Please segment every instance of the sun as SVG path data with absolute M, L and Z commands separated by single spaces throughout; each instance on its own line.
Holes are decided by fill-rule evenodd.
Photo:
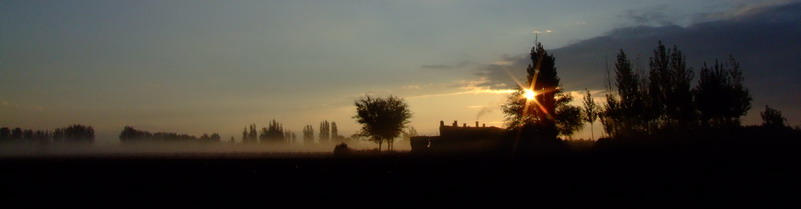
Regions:
M 530 101 L 535 99 L 536 94 L 533 90 L 529 89 L 524 89 L 524 93 L 523 95 L 526 99 Z

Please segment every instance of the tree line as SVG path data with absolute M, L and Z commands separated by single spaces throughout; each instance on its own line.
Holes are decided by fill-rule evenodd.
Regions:
M 59 142 L 76 143 L 90 143 L 94 142 L 95 136 L 94 129 L 90 126 L 76 124 L 61 128 L 57 128 L 53 131 L 45 130 L 41 130 L 23 129 L 18 127 L 13 129 L 5 127 L 0 128 L 0 142 L 32 142 L 47 143 L 54 142 L 61 143 Z
M 676 45 L 669 49 L 660 41 L 649 60 L 647 73 L 642 69 L 636 69 L 622 49 L 618 52 L 614 67 L 614 78 L 608 68 L 605 98 L 601 105 L 595 102 L 590 91 L 586 89 L 582 108 L 568 104 L 574 99 L 561 89 L 556 71 L 555 57 L 547 52 L 540 42 L 533 47 L 530 54 L 532 62 L 527 68 L 527 83 L 512 94 L 502 108 L 506 115 L 507 127 L 511 130 L 532 130 L 538 138 L 555 138 L 559 135 L 568 136 L 581 129 L 585 122 L 591 124 L 599 119 L 607 136 L 613 138 L 645 135 L 682 130 L 741 127 L 740 118 L 750 110 L 752 98 L 748 89 L 744 85 L 744 80 L 739 62 L 731 56 L 722 61 L 715 60 L 713 64 L 704 63 L 700 68 L 699 77 L 693 86 L 694 73 L 693 68 L 686 65 L 686 57 Z M 786 127 L 785 119 L 778 110 L 766 106 L 765 111 L 761 113 L 764 127 Z
M 670 50 L 660 42 L 649 59 L 649 70 L 647 74 L 637 72 L 622 49 L 618 53 L 614 69 L 614 86 L 608 78 L 605 105 L 596 112 L 587 112 L 599 116 L 605 132 L 610 137 L 650 134 L 669 131 L 705 128 L 728 128 L 741 126 L 740 118 L 750 110 L 752 98 L 750 92 L 744 85 L 744 80 L 739 62 L 731 55 L 723 62 L 716 60 L 710 65 L 705 62 L 700 68 L 699 77 L 693 87 L 692 82 L 694 76 L 693 69 L 685 64 L 686 58 L 675 44 Z M 766 112 L 772 109 L 766 106 Z
M 122 143 L 154 142 L 221 142 L 221 136 L 217 133 L 212 133 L 211 135 L 204 133 L 201 137 L 197 137 L 192 135 L 166 132 L 159 132 L 153 133 L 146 131 L 136 129 L 130 126 L 125 126 L 121 132 L 119 138 Z
M 256 124 L 250 124 L 243 129 L 242 136 L 242 143 L 298 143 L 300 142 L 295 132 L 283 128 L 284 125 L 274 119 L 267 124 L 269 125 L 258 130 Z M 336 122 L 325 120 L 319 123 L 318 143 L 323 143 L 342 142 L 347 138 L 339 134 Z M 302 140 L 304 144 L 309 144 L 314 143 L 314 129 L 312 125 L 305 125 L 302 131 Z

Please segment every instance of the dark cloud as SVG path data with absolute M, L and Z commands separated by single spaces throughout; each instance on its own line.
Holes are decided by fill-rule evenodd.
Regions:
M 626 19 L 633 21 L 635 25 L 648 25 L 655 26 L 670 25 L 674 24 L 673 21 L 674 18 L 668 16 L 663 12 L 667 9 L 667 5 L 661 5 L 659 6 L 650 8 L 642 10 L 627 10 L 625 14 L 621 15 Z
M 490 64 L 479 67 L 480 68 L 473 73 L 481 78 L 485 78 L 485 82 L 482 83 L 483 86 L 492 88 L 503 87 L 512 87 L 516 85 L 515 78 L 521 82 L 525 82 L 524 80 L 526 75 L 525 70 L 529 64 L 531 64 L 530 58 L 528 54 L 522 54 L 515 56 L 502 56 L 500 60 L 494 64 Z
M 667 46 L 677 45 L 687 57 L 687 64 L 697 70 L 705 62 L 725 59 L 730 55 L 740 61 L 746 84 L 751 90 L 754 98 L 753 107 L 748 117 L 758 121 L 758 111 L 764 110 L 764 105 L 770 105 L 784 111 L 793 125 L 801 118 L 801 34 L 801 2 L 780 5 L 769 5 L 763 7 L 733 10 L 723 19 L 697 23 L 684 27 L 674 25 L 652 26 L 635 26 L 614 29 L 604 35 L 559 48 L 550 51 L 556 56 L 556 65 L 564 88 L 571 90 L 587 88 L 603 88 L 606 81 L 605 64 L 608 60 L 611 69 L 616 55 L 620 49 L 624 50 L 637 67 L 644 71 L 648 69 L 648 60 L 660 40 Z M 477 70 L 476 75 L 485 77 L 490 81 L 486 85 L 510 82 L 504 69 L 523 74 L 526 66 L 531 63 L 526 53 L 516 56 L 507 56 L 502 59 L 510 65 L 488 65 Z M 658 16 L 652 18 L 658 20 Z

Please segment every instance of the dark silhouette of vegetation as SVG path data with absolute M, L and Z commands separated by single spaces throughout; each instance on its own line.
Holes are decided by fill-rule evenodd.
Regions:
M 570 137 L 576 132 L 583 128 L 583 121 L 582 117 L 583 113 L 581 107 L 575 106 L 568 104 L 574 99 L 571 95 L 560 92 L 556 95 L 557 99 L 555 117 L 556 127 L 558 131 L 559 135 Z
M 326 143 L 330 142 L 330 125 L 328 121 L 326 120 L 321 122 L 320 123 L 319 128 L 319 132 L 318 137 L 319 137 L 318 141 L 321 143 Z
M 56 142 L 84 143 L 94 143 L 95 134 L 94 129 L 90 126 L 76 124 L 67 127 L 55 129 L 53 133 L 53 141 Z
M 276 143 L 285 142 L 289 140 L 289 138 L 286 138 L 284 132 L 283 126 L 275 120 L 273 119 L 274 120 L 270 121 L 268 126 L 261 129 L 261 132 L 259 136 L 259 139 L 261 143 Z
M 507 126 L 511 129 L 523 129 L 527 128 L 531 131 L 536 130 L 536 137 L 547 139 L 555 139 L 559 134 L 567 136 L 582 128 L 581 118 L 581 108 L 569 104 L 573 99 L 569 94 L 565 94 L 559 87 L 559 78 L 556 71 L 555 64 L 555 58 L 546 51 L 540 42 L 532 49 L 530 54 L 532 62 L 527 68 L 527 87 L 518 87 L 517 91 L 511 94 L 502 108 L 506 116 Z M 529 91 L 533 94 L 531 99 L 526 96 Z
M 33 142 L 42 144 L 46 144 L 51 142 L 53 138 L 53 134 L 51 131 L 43 130 L 22 129 L 18 127 L 13 129 L 6 127 L 2 127 L 0 130 L 0 143 L 5 142 Z
M 221 142 L 221 138 L 219 134 L 213 133 L 210 135 L 205 133 L 200 137 L 198 137 L 186 134 L 181 134 L 166 132 L 159 132 L 153 133 L 146 131 L 138 130 L 130 126 L 125 126 L 121 132 L 119 138 L 122 143 L 131 143 L 154 142 Z
M 555 138 L 557 134 L 556 124 L 554 121 L 554 114 L 556 110 L 556 101 L 555 96 L 558 90 L 559 79 L 556 73 L 555 64 L 555 58 L 547 53 L 540 42 L 531 50 L 530 55 L 532 62 L 527 68 L 526 87 L 518 87 L 517 91 L 510 96 L 507 102 L 503 107 L 506 116 L 507 126 L 511 128 L 519 128 L 528 125 L 537 125 L 547 132 L 542 134 L 553 136 L 545 138 Z M 531 91 L 534 96 L 533 101 L 529 101 L 525 96 L 526 90 Z
M 687 68 L 684 56 L 680 50 L 674 45 L 673 49 L 667 49 L 660 40 L 657 50 L 654 50 L 654 56 L 650 58 L 649 94 L 650 104 L 647 109 L 653 110 L 655 118 L 658 122 L 658 126 L 664 128 L 688 128 L 692 126 L 695 120 L 695 109 L 693 105 L 690 83 L 693 77 L 693 72 L 691 68 Z
M 341 143 L 337 145 L 336 145 L 333 152 L 334 154 L 334 156 L 343 156 L 348 154 L 352 151 L 351 150 L 347 145 L 346 143 Z
M 81 143 L 79 144 L 93 143 L 95 138 L 94 129 L 90 126 L 76 124 L 69 126 L 55 129 L 54 131 L 42 130 L 23 129 L 18 127 L 13 129 L 6 127 L 0 128 L 0 142 L 32 142 L 40 144 L 47 144 L 52 142 L 61 143 Z
M 305 144 L 309 144 L 313 142 L 314 140 L 314 131 L 312 126 L 310 125 L 306 125 L 303 130 L 303 139 Z
M 723 63 L 715 62 L 714 66 L 708 67 L 705 62 L 701 69 L 698 83 L 694 90 L 695 102 L 700 113 L 701 125 L 705 127 L 733 127 L 740 126 L 740 117 L 745 115 L 751 107 L 750 102 L 752 99 L 748 90 L 743 85 L 743 80 L 742 73 L 739 68 L 739 64 L 734 58 L 730 56 L 728 61 Z
M 768 128 L 786 128 L 789 127 L 785 124 L 787 120 L 782 115 L 781 111 L 772 108 L 766 105 L 765 107 L 765 111 L 761 113 L 762 122 L 762 126 Z
M 346 138 L 344 136 L 340 135 L 339 134 L 336 122 L 332 121 L 330 127 L 331 131 L 331 135 L 330 136 L 332 141 L 334 141 L 338 143 L 344 142 Z
M 392 151 L 392 143 L 395 137 L 397 137 L 408 122 L 412 115 L 407 104 L 404 100 L 394 96 L 390 96 L 386 98 L 366 96 L 355 100 L 356 114 L 354 117 L 362 126 L 361 131 L 362 135 L 369 136 L 371 140 L 379 144 L 379 151 L 381 151 L 382 144 L 386 141 L 388 145 L 387 149 Z
M 617 88 L 616 95 L 612 88 L 611 82 L 607 85 L 608 91 L 606 95 L 606 105 L 600 116 L 606 132 L 611 135 L 624 135 L 644 132 L 649 128 L 649 124 L 644 121 L 649 121 L 655 118 L 656 111 L 651 109 L 649 113 L 646 100 L 648 97 L 647 85 L 643 85 L 639 74 L 635 72 L 631 64 L 623 50 L 620 50 L 615 63 L 615 85 Z
M 255 124 L 251 124 L 243 129 L 242 138 L 242 143 L 256 143 L 257 141 L 257 135 L 256 126 Z
M 593 98 L 589 90 L 585 89 L 586 93 L 583 104 L 584 104 L 582 119 L 586 122 L 590 124 L 591 128 L 591 139 L 594 139 L 594 128 L 593 124 L 594 122 L 598 117 L 599 112 L 598 107 Z
M 740 127 L 740 117 L 744 116 L 750 108 L 751 97 L 747 88 L 743 86 L 742 73 L 736 60 L 730 57 L 728 62 L 721 64 L 716 62 L 713 67 L 702 66 L 698 83 L 694 88 L 690 89 L 690 82 L 693 77 L 693 71 L 685 65 L 684 56 L 675 45 L 672 49 L 668 49 L 660 42 L 649 62 L 650 72 L 646 79 L 634 71 L 631 64 L 622 49 L 618 55 L 615 65 L 615 83 L 616 91 L 612 90 L 611 81 L 608 86 L 607 101 L 600 115 L 604 130 L 608 135 L 614 137 L 621 136 L 625 137 L 643 135 L 672 130 L 684 130 L 702 127 Z

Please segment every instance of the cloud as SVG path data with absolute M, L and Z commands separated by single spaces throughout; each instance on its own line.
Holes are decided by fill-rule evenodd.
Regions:
M 604 35 L 580 41 L 565 47 L 549 50 L 556 58 L 556 67 L 564 90 L 569 91 L 588 89 L 604 89 L 607 79 L 606 66 L 613 70 L 615 56 L 622 48 L 632 61 L 635 68 L 642 72 L 647 72 L 649 59 L 660 40 L 667 46 L 677 45 L 687 58 L 687 64 L 697 71 L 704 62 L 712 62 L 732 56 L 738 60 L 744 73 L 745 82 L 754 97 L 753 108 L 746 118 L 752 124 L 759 120 L 759 112 L 765 104 L 781 109 L 790 121 L 797 121 L 801 116 L 801 91 L 801 59 L 797 59 L 801 51 L 801 1 L 774 1 L 769 3 L 747 5 L 717 15 L 713 20 L 695 23 L 684 26 L 670 24 L 670 18 L 654 14 L 634 13 L 626 14 L 647 24 L 613 29 Z M 481 82 L 474 82 L 473 86 L 491 89 L 496 85 L 515 85 L 515 79 L 525 79 L 525 69 L 531 62 L 527 52 L 516 55 L 503 55 L 498 62 L 477 67 L 473 71 Z
M 687 64 L 697 71 L 704 62 L 713 62 L 717 59 L 725 59 L 730 55 L 739 61 L 744 74 L 746 84 L 754 98 L 752 111 L 747 116 L 752 122 L 759 121 L 757 111 L 766 104 L 777 107 L 796 118 L 801 117 L 801 110 L 797 109 L 801 104 L 801 93 L 801 63 L 797 56 L 801 51 L 801 2 L 796 1 L 792 3 L 756 4 L 725 12 L 727 19 L 722 19 L 696 23 L 683 27 L 675 25 L 653 26 L 636 26 L 613 29 L 605 35 L 582 41 L 551 51 L 556 56 L 559 75 L 565 88 L 580 89 L 586 88 L 595 89 L 603 89 L 606 78 L 605 63 L 609 63 L 611 69 L 616 55 L 622 48 L 641 72 L 648 72 L 648 60 L 660 39 L 667 46 L 677 45 L 687 58 Z
M 475 70 L 474 74 L 484 81 L 480 83 L 475 83 L 475 86 L 490 88 L 503 87 L 507 88 L 516 86 L 518 81 L 524 83 L 526 75 L 525 72 L 526 67 L 531 63 L 529 59 L 526 59 L 530 56 L 527 53 L 515 56 L 503 56 L 497 61 L 491 64 L 484 65 Z
M 626 19 L 634 22 L 634 25 L 643 26 L 652 26 L 673 25 L 675 18 L 669 16 L 664 13 L 668 6 L 666 5 L 661 5 L 645 9 L 632 9 L 628 10 L 621 16 Z
M 18 104 L 3 100 L 0 100 L 0 107 L 6 107 L 15 109 L 30 110 L 39 111 L 43 111 L 44 109 L 45 108 L 39 105 L 24 105 Z
M 773 0 L 771 1 L 766 1 L 758 2 L 750 4 L 742 5 L 739 7 L 730 10 L 719 12 L 704 13 L 696 15 L 695 20 L 696 23 L 703 22 L 723 20 L 743 17 L 747 17 L 751 15 L 757 15 L 765 12 L 764 10 L 793 3 L 797 3 L 799 0 Z
M 459 89 L 456 91 L 450 91 L 439 93 L 426 94 L 418 95 L 412 95 L 405 98 L 412 99 L 416 99 L 432 97 L 451 96 L 457 95 L 474 94 L 510 94 L 516 90 L 510 89 L 503 89 L 491 88 L 486 85 L 487 80 L 483 79 L 479 79 L 477 80 L 465 80 L 455 81 L 456 84 L 451 86 Z

